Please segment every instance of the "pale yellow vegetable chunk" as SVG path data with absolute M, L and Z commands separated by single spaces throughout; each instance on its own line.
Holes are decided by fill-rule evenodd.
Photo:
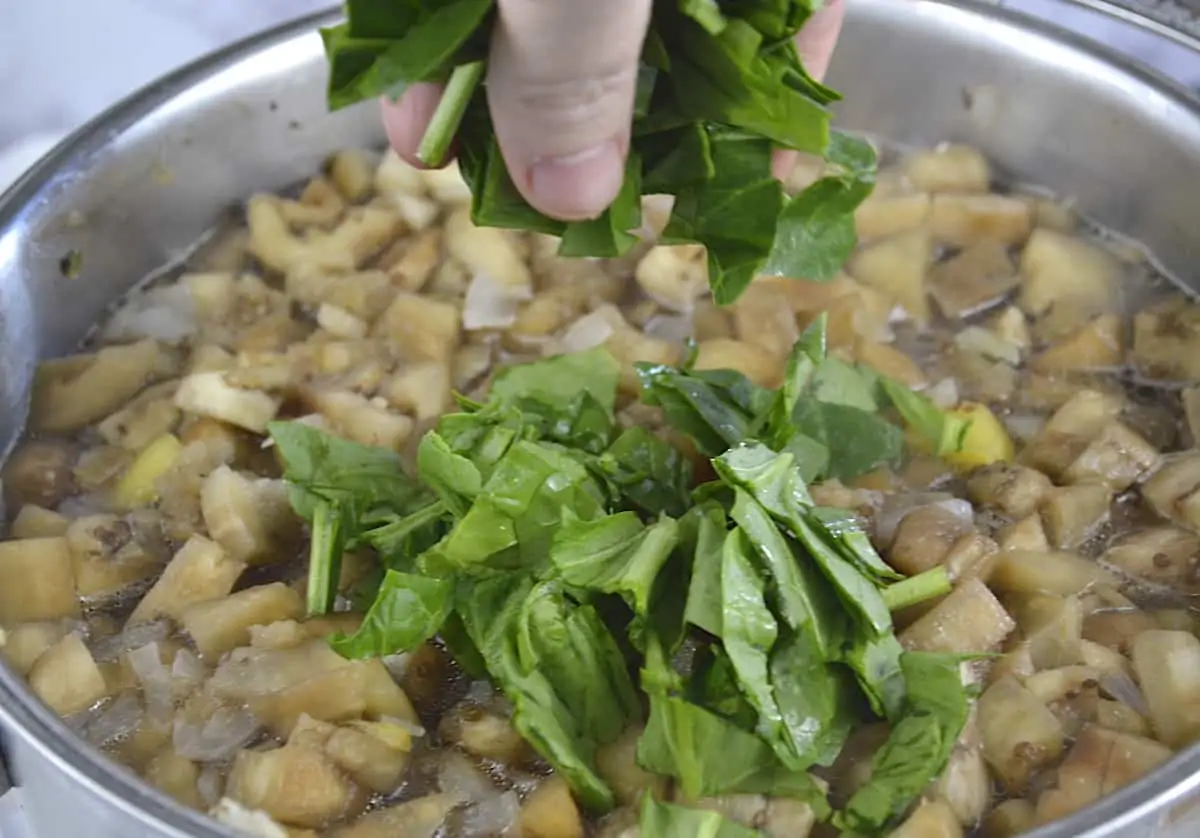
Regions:
M 179 619 L 186 608 L 196 603 L 227 596 L 246 567 L 245 563 L 232 558 L 215 542 L 198 535 L 189 539 L 173 557 L 160 578 L 141 600 L 130 616 L 129 625 L 164 616 Z
M 0 542 L 0 625 L 11 626 L 24 622 L 80 616 L 80 609 L 77 597 L 71 552 L 66 537 L 53 537 Z
M 29 673 L 29 683 L 34 692 L 50 707 L 62 716 L 69 716 L 87 709 L 108 695 L 108 688 L 103 675 L 79 634 L 72 632 L 41 655 Z
M 1200 739 L 1200 639 L 1188 632 L 1151 630 L 1140 633 L 1132 642 L 1131 655 L 1135 672 L 1149 706 L 1151 721 L 1158 738 L 1173 748 L 1183 748 Z

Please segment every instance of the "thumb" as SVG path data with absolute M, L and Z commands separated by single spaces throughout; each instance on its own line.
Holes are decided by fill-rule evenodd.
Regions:
M 596 217 L 610 205 L 620 190 L 629 143 L 639 57 L 649 21 L 651 0 L 499 0 L 499 15 L 489 59 L 487 94 L 498 142 L 515 185 L 530 204 L 547 215 L 568 221 Z

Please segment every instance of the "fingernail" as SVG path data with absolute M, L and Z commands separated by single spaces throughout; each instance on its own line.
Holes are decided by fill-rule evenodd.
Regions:
M 581 220 L 595 218 L 609 206 L 619 193 L 624 177 L 624 167 L 620 145 L 616 140 L 609 140 L 583 151 L 564 156 L 544 158 L 535 162 L 530 171 L 530 188 L 532 196 L 539 209 L 548 214 L 564 220 Z

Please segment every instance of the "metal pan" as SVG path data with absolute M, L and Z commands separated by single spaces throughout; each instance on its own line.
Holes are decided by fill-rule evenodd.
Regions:
M 36 359 L 69 351 L 116 298 L 147 274 L 181 254 L 228 209 L 251 191 L 297 183 L 337 147 L 382 144 L 376 111 L 368 105 L 330 116 L 323 103 L 324 64 L 315 27 L 333 18 L 318 15 L 239 44 L 154 83 L 78 132 L 0 198 L 0 452 L 8 450 L 23 424 Z M 1200 101 L 1167 77 L 1022 13 L 968 0 L 854 0 L 830 79 L 847 96 L 839 117 L 843 125 L 908 143 L 960 140 L 980 146 L 1009 176 L 1051 187 L 1099 222 L 1146 242 L 1179 280 L 1200 289 L 1200 192 Z M 229 838 L 230 833 L 173 802 L 80 741 L 5 667 L 0 665 L 0 747 L 35 836 Z M 1186 801 L 1200 786 L 1200 748 L 1192 748 L 1150 776 L 1071 818 L 1036 831 L 1036 838 L 1124 836 L 1200 835 L 1200 825 L 1176 823 Z M 1200 63 L 1200 43 L 1191 36 L 1095 2 L 1085 4 L 1143 38 L 1158 39 L 1162 52 Z M 1081 4 L 1036 0 L 1048 12 Z M 63 268 L 75 253 L 83 258 L 78 276 Z

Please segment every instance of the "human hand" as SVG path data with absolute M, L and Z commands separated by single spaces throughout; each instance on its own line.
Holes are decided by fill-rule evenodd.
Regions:
M 529 203 L 545 215 L 568 221 L 596 217 L 615 199 L 624 178 L 624 161 L 629 148 L 638 61 L 649 22 L 652 0 L 498 0 L 499 13 L 488 61 L 487 96 L 497 138 L 513 183 Z M 398 102 L 383 101 L 383 119 L 391 145 L 406 161 L 420 166 L 415 153 L 442 94 L 439 85 L 420 84 L 410 87 Z M 795 38 L 806 69 L 818 80 L 825 76 L 844 18 L 844 0 L 831 0 Z M 796 163 L 796 152 L 777 152 L 774 167 L 777 176 L 784 177 Z

